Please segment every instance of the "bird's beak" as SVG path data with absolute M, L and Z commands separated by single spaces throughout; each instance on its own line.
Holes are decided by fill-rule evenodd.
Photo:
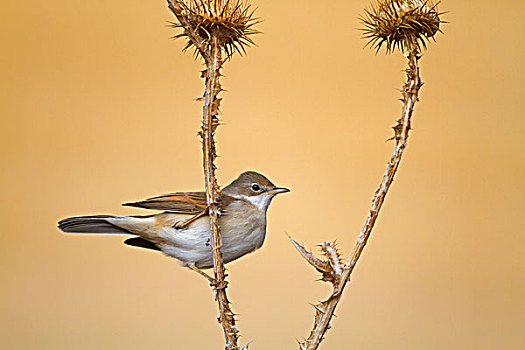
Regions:
M 288 188 L 280 187 L 274 187 L 274 188 L 266 192 L 268 192 L 268 193 L 276 195 L 276 194 L 289 192 L 290 190 Z

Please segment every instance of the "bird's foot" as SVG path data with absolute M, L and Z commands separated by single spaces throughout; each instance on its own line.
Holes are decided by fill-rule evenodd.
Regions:
M 196 267 L 194 263 L 188 263 L 187 265 L 189 269 L 190 269 L 195 272 L 196 272 L 205 278 L 210 282 L 210 285 L 215 287 L 217 285 L 217 281 L 212 277 L 197 267 Z
M 205 210 L 193 216 L 187 220 L 182 220 L 175 223 L 173 227 L 177 229 L 181 229 L 187 226 L 201 217 L 207 215 L 207 211 L 208 209 Z

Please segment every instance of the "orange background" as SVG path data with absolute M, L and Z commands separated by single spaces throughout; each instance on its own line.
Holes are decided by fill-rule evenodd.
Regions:
M 165 25 L 174 18 L 163 1 L 51 1 L 39 2 L 3 1 L 0 27 L 1 65 L 1 227 L 0 349 L 221 349 L 223 340 L 212 293 L 204 279 L 178 266 L 177 262 L 156 253 L 124 246 L 120 236 L 105 237 L 64 235 L 55 228 L 58 219 L 74 215 L 102 213 L 127 214 L 145 213 L 118 204 L 176 190 L 196 190 L 203 187 L 198 130 L 201 108 L 193 99 L 202 95 L 201 63 L 180 50 L 185 42 L 168 40 L 176 32 Z M 516 349 L 524 347 L 525 244 L 525 157 L 523 1 L 443 1 L 447 23 L 421 61 L 423 86 L 406 154 L 373 233 L 339 307 L 322 349 Z M 403 56 L 378 54 L 364 47 L 357 18 L 369 1 L 253 1 L 264 21 L 257 28 L 265 33 L 254 37 L 259 46 L 225 64 L 222 125 L 217 132 L 219 179 L 223 186 L 247 168 L 263 172 L 278 185 L 290 187 L 293 192 L 278 197 L 270 206 L 268 233 L 263 249 L 229 265 L 230 297 L 239 320 L 243 343 L 253 340 L 252 349 L 296 349 L 295 339 L 308 335 L 314 317 L 311 303 L 329 295 L 329 286 L 315 281 L 319 275 L 299 257 L 287 240 L 285 232 L 310 247 L 322 241 L 337 239 L 346 255 L 353 246 L 391 151 L 391 127 L 400 113 L 399 93 L 405 64 Z

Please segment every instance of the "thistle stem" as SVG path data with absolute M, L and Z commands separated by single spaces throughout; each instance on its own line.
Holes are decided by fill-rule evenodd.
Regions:
M 206 39 L 200 36 L 197 30 L 190 22 L 183 2 L 176 0 L 167 0 L 168 6 L 177 18 L 190 40 L 204 59 L 206 66 L 203 76 L 206 80 L 205 85 L 202 125 L 199 133 L 202 139 L 203 164 L 207 204 L 210 218 L 211 239 L 214 270 L 214 288 L 220 314 L 218 319 L 224 332 L 226 350 L 239 350 L 238 344 L 239 332 L 236 326 L 233 312 L 230 307 L 226 291 L 227 285 L 225 268 L 221 251 L 222 241 L 218 224 L 220 196 L 219 188 L 215 175 L 215 164 L 216 152 L 214 138 L 214 134 L 219 122 L 217 117 L 220 100 L 217 95 L 222 91 L 219 80 L 222 63 L 222 50 L 217 35 L 212 34 Z
M 212 252 L 214 268 L 214 288 L 220 314 L 219 321 L 223 328 L 225 340 L 225 350 L 238 350 L 237 342 L 239 334 L 235 324 L 234 314 L 230 307 L 226 291 L 227 285 L 225 269 L 221 249 L 222 241 L 218 225 L 220 194 L 215 175 L 215 162 L 216 155 L 214 133 L 218 125 L 217 113 L 219 100 L 217 96 L 221 89 L 219 81 L 221 64 L 222 66 L 221 50 L 217 37 L 212 36 L 209 46 L 209 51 L 205 58 L 207 68 L 205 73 L 206 85 L 204 97 L 203 118 L 201 130 L 203 158 L 203 164 L 205 179 L 206 196 L 209 209 L 211 233 Z
M 416 37 L 406 39 L 408 66 L 406 70 L 407 80 L 402 89 L 403 103 L 402 115 L 394 128 L 395 134 L 394 138 L 395 143 L 393 151 L 380 184 L 372 199 L 372 205 L 364 225 L 359 235 L 351 256 L 346 262 L 341 277 L 334 285 L 330 297 L 316 307 L 316 317 L 314 326 L 307 340 L 299 344 L 301 350 L 316 350 L 323 339 L 326 332 L 330 327 L 330 323 L 336 307 L 342 296 L 343 291 L 358 260 L 369 238 L 387 193 L 392 183 L 407 144 L 413 111 L 418 98 L 418 92 L 423 84 L 420 78 L 418 65 L 419 53 Z

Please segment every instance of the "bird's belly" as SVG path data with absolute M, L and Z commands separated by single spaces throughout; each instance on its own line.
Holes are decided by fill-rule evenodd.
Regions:
M 223 235 L 223 246 L 221 250 L 224 262 L 227 263 L 237 259 L 245 255 L 254 251 L 262 246 L 265 236 L 265 227 L 260 228 L 254 228 L 248 231 L 234 233 L 236 234 Z
M 161 236 L 163 237 L 162 241 L 157 244 L 164 253 L 179 260 L 185 265 L 192 263 L 199 268 L 209 268 L 213 267 L 213 262 L 211 244 L 211 235 L 210 230 L 209 217 L 204 217 L 182 229 L 177 229 L 172 227 L 163 229 Z M 223 261 L 227 263 L 237 259 L 248 253 L 252 252 L 260 247 L 263 243 L 265 235 L 265 225 L 258 225 L 254 222 L 247 221 L 237 225 L 220 222 L 222 242 L 221 250 L 223 257 Z

